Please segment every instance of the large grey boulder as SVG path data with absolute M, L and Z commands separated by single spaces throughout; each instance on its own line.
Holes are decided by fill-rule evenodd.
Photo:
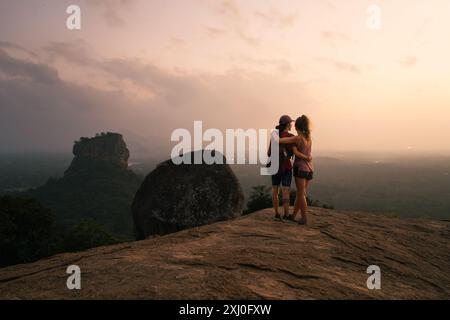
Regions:
M 171 159 L 162 163 L 148 175 L 136 194 L 132 207 L 136 236 L 138 240 L 144 239 L 152 235 L 162 235 L 179 231 L 185 229 L 204 225 L 237 217 L 242 214 L 244 199 L 242 189 L 236 177 L 228 164 L 187 164 L 175 165 Z M 192 158 L 194 153 L 190 153 Z

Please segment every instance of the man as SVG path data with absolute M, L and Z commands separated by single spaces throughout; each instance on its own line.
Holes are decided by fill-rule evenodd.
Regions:
M 292 182 L 292 166 L 291 159 L 293 155 L 292 145 L 288 145 L 284 144 L 279 146 L 279 171 L 274 175 L 272 175 L 272 201 L 275 213 L 275 219 L 282 220 L 282 218 L 279 212 L 279 191 L 280 185 L 282 190 L 282 200 L 284 211 L 284 217 L 289 216 L 289 207 L 290 203 L 289 199 L 291 182 Z M 279 119 L 279 124 L 276 128 L 279 132 L 280 139 L 294 136 L 289 132 L 291 129 L 293 120 L 288 115 L 284 115 Z M 269 146 L 269 157 L 271 154 L 271 150 Z

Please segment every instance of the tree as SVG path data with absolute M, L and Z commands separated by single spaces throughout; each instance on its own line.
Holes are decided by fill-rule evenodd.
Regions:
M 92 220 L 84 220 L 68 230 L 59 227 L 55 224 L 54 217 L 50 209 L 45 208 L 40 202 L 34 199 L 23 199 L 6 196 L 0 198 L 0 267 L 3 267 L 20 263 L 28 263 L 62 252 L 72 252 L 84 250 L 95 247 L 117 243 L 118 241 L 106 232 L 102 227 Z
M 6 196 L 0 198 L 0 266 L 5 266 L 18 263 L 31 262 L 54 253 L 57 248 L 57 234 L 54 222 L 54 218 L 50 210 L 46 208 L 36 200 L 32 199 L 22 199 Z
M 107 245 L 109 245 L 119 242 L 115 239 L 109 234 L 99 225 L 95 221 L 90 219 L 87 219 L 82 221 L 78 224 L 70 229 L 64 237 L 63 242 L 65 251 L 74 252 L 86 250 L 90 248 Z
M 252 187 L 252 191 L 249 200 L 247 204 L 247 210 L 245 210 L 244 214 L 248 214 L 253 212 L 271 207 L 272 207 L 272 200 L 270 192 L 271 188 L 263 185 L 259 185 L 259 186 Z

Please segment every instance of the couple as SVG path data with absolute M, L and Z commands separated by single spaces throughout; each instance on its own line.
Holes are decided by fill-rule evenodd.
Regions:
M 294 221 L 300 210 L 301 216 L 298 223 L 302 225 L 307 225 L 307 204 L 306 193 L 309 182 L 313 179 L 313 167 L 311 154 L 312 144 L 310 122 L 307 116 L 303 115 L 295 121 L 295 128 L 297 132 L 297 136 L 292 135 L 289 131 L 291 130 L 293 121 L 289 116 L 285 115 L 279 119 L 279 124 L 276 128 L 279 132 L 279 149 L 280 157 L 278 173 L 272 176 L 272 200 L 275 213 L 275 219 L 280 220 L 287 219 L 285 220 Z M 289 214 L 290 196 L 290 188 L 292 180 L 292 174 L 295 178 L 295 182 L 297 191 L 293 214 Z M 284 209 L 284 216 L 279 215 L 279 189 L 281 184 L 282 194 L 282 202 Z M 293 167 L 291 161 L 294 156 L 294 162 Z

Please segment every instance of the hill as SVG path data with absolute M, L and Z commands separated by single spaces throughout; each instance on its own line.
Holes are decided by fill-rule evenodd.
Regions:
M 32 264 L 20 265 L 0 269 L 0 299 L 242 299 L 419 299 L 448 299 L 450 295 L 450 221 L 400 219 L 364 213 L 350 212 L 311 208 L 312 225 L 306 227 L 273 221 L 271 210 L 265 210 L 246 216 L 227 221 L 140 241 L 92 249 L 84 252 L 58 255 Z M 82 290 L 69 291 L 66 287 L 66 267 L 74 264 L 80 266 L 82 274 Z M 367 277 L 366 270 L 369 265 L 378 265 L 381 269 L 381 290 L 368 290 L 366 286 Z
M 138 176 L 132 171 L 128 169 L 129 152 L 123 139 L 122 135 L 114 133 L 104 133 L 92 138 L 82 138 L 74 143 L 73 150 L 74 157 L 69 167 L 61 178 L 51 178 L 42 186 L 18 194 L 18 196 L 26 198 L 35 198 L 39 200 L 55 214 L 56 222 L 61 225 L 71 227 L 87 219 L 93 220 L 114 236 L 120 239 L 130 239 L 134 238 L 132 217 L 130 207 L 136 192 L 142 182 L 142 178 Z

